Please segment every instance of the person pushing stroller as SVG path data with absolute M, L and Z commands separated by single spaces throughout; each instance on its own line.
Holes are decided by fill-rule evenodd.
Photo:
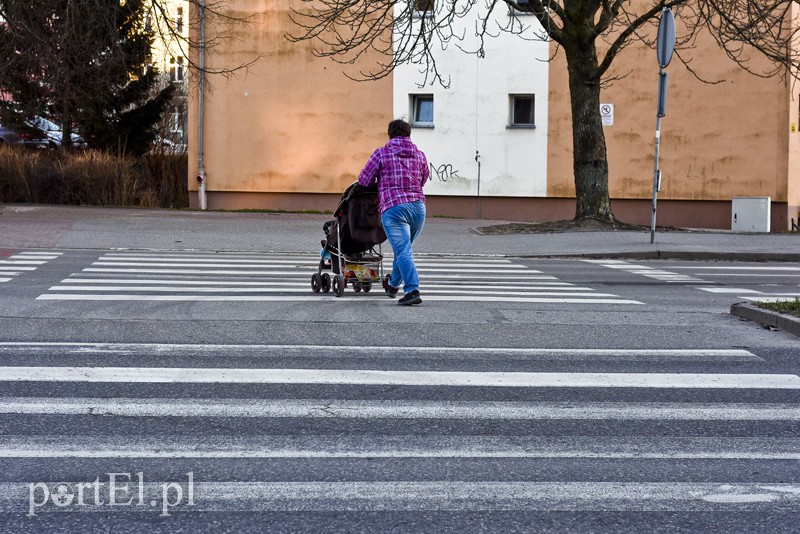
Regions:
M 392 270 L 385 284 L 386 296 L 395 298 L 402 282 L 404 294 L 397 304 L 407 306 L 420 304 L 422 300 L 419 289 L 419 279 L 413 257 L 412 245 L 418 236 L 424 225 L 426 214 L 425 198 L 422 188 L 429 178 L 430 172 L 425 154 L 416 147 L 410 138 L 411 128 L 407 122 L 398 119 L 390 122 L 388 126 L 389 141 L 386 145 L 375 150 L 359 175 L 358 182 L 365 187 L 374 186 L 377 181 L 381 220 L 383 227 L 394 253 Z

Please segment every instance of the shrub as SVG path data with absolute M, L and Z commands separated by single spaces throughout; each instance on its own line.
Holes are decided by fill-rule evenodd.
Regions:
M 112 155 L 104 152 L 93 150 L 75 152 L 22 150 L 12 147 L 0 145 L 0 203 L 43 203 L 156 207 L 188 207 L 187 174 L 187 155 L 156 153 L 138 157 Z

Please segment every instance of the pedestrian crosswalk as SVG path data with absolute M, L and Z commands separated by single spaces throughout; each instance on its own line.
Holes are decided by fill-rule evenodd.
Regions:
M 800 266 L 783 264 L 765 265 L 744 264 L 740 265 L 697 266 L 692 268 L 698 271 L 706 273 L 708 277 L 720 279 L 726 282 L 730 281 L 736 285 L 729 287 L 697 287 L 703 291 L 717 294 L 721 293 L 733 295 L 742 300 L 761 302 L 770 302 L 791 301 L 800 298 Z M 775 281 L 781 281 L 779 286 Z
M 9 282 L 15 277 L 27 272 L 35 270 L 49 261 L 56 259 L 63 254 L 59 252 L 21 251 L 5 256 L 0 254 L 0 283 Z
M 713 265 L 680 264 L 668 265 L 659 269 L 622 260 L 604 259 L 606 260 L 582 260 L 596 265 L 669 283 L 688 284 L 704 292 L 721 295 L 733 295 L 742 300 L 766 302 L 793 301 L 800 297 L 800 283 L 793 284 L 800 281 L 800 266 L 783 264 L 765 265 L 761 264 Z
M 185 301 L 208 302 L 285 302 L 330 300 L 331 295 L 315 294 L 310 290 L 310 278 L 317 268 L 319 257 L 312 255 L 293 257 L 275 254 L 135 252 L 109 252 L 101 256 L 89 266 L 69 276 L 40 296 L 38 300 L 59 301 Z M 562 281 L 557 277 L 503 258 L 460 258 L 420 257 L 417 262 L 426 302 L 449 301 L 574 304 L 605 304 L 638 305 L 642 302 Z M 378 291 L 370 293 L 346 292 L 342 300 L 380 301 Z M 385 263 L 386 270 L 391 267 L 390 257 Z
M 628 273 L 640 275 L 660 281 L 670 283 L 709 283 L 702 279 L 695 276 L 673 272 L 672 270 L 658 269 L 648 266 L 631 263 L 623 260 L 604 259 L 600 260 L 582 260 L 594 264 Z
M 125 511 L 165 515 L 194 512 L 383 512 L 446 511 L 456 513 L 498 511 L 623 512 L 654 511 L 732 513 L 747 511 L 795 511 L 800 503 L 799 375 L 770 371 L 764 358 L 742 348 L 624 348 L 404 347 L 400 350 L 388 346 L 256 345 L 2 341 L 0 345 L 0 423 L 0 465 L 15 465 L 0 480 L 0 513 L 36 516 L 58 512 Z M 579 371 L 552 372 L 552 361 L 583 362 Z M 629 373 L 620 369 L 619 362 L 633 363 Z M 295 367 L 275 365 L 290 357 Z M 491 368 L 475 368 L 477 362 L 491 362 Z

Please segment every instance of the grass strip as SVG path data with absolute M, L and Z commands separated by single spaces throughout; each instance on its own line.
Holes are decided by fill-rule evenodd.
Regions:
M 800 317 L 800 297 L 796 297 L 794 301 L 766 302 L 758 302 L 757 305 L 761 308 L 767 309 L 781 313 L 795 316 L 796 317 Z

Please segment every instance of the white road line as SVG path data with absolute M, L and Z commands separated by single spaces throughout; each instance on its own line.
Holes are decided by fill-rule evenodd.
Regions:
M 208 436 L 200 439 L 184 435 L 179 440 L 139 439 L 128 436 L 122 437 L 50 435 L 33 437 L 5 436 L 0 447 L 0 458 L 227 458 L 234 459 L 265 458 L 296 459 L 315 458 L 330 459 L 379 458 L 497 458 L 648 459 L 735 459 L 758 460 L 800 460 L 800 442 L 796 439 L 752 438 L 666 438 L 649 439 L 641 436 L 626 438 L 571 437 L 567 438 L 513 437 L 472 437 L 364 436 L 351 437 L 311 436 L 220 437 Z
M 216 353 L 224 351 L 243 351 L 260 353 L 274 351 L 285 354 L 291 351 L 300 351 L 316 355 L 333 354 L 338 356 L 357 354 L 361 356 L 382 354 L 395 355 L 398 350 L 398 346 L 320 345 L 286 344 L 172 344 L 150 343 L 96 343 L 74 342 L 23 342 L 0 342 L 0 350 L 39 349 L 50 351 L 54 349 L 68 349 L 72 353 L 111 352 L 139 352 L 155 354 L 173 354 L 205 352 Z M 401 347 L 405 353 L 436 354 L 452 353 L 457 355 L 472 354 L 481 354 L 530 357 L 584 356 L 664 357 L 671 356 L 694 358 L 749 360 L 764 361 L 746 349 L 641 349 L 611 348 L 540 348 L 484 347 L 420 346 Z
M 550 373 L 494 372 L 418 371 L 396 371 L 345 369 L 277 369 L 191 368 L 158 367 L 152 368 L 122 367 L 32 367 L 2 366 L 0 370 L 0 382 L 63 382 L 180 383 L 307 384 L 439 386 L 474 387 L 529 387 L 658 388 L 725 389 L 800 389 L 800 376 L 788 374 L 720 374 L 664 373 Z
M 289 280 L 271 279 L 267 281 L 254 281 L 251 276 L 246 278 L 228 277 L 222 279 L 214 277 L 202 278 L 173 277 L 167 276 L 158 279 L 148 278 L 136 278 L 137 275 L 129 275 L 134 278 L 118 278 L 112 275 L 104 278 L 87 278 L 92 275 L 81 273 L 75 273 L 69 278 L 62 280 L 62 284 L 80 283 L 115 284 L 192 285 L 225 285 L 246 287 L 251 286 L 297 286 L 298 280 Z M 482 279 L 478 280 L 470 279 L 457 279 L 447 280 L 447 284 L 440 276 L 438 282 L 426 283 L 424 287 L 456 287 L 461 288 L 482 287 L 488 289 L 518 289 L 518 285 L 509 285 L 509 281 Z M 579 288 L 570 283 L 547 280 L 536 280 L 534 285 L 528 288 L 563 290 L 593 290 L 593 288 Z M 311 275 L 307 275 L 308 279 L 303 281 L 304 285 L 310 282 Z M 102 273 L 93 276 L 107 276 Z
M 614 402 L 534 402 L 390 400 L 303 399 L 263 399 L 255 398 L 219 399 L 185 398 L 156 398 L 2 397 L 0 401 L 0 414 L 58 415 L 98 415 L 136 417 L 193 417 L 365 419 L 520 420 L 558 420 L 715 421 L 800 421 L 800 407 L 795 403 L 710 403 Z
M 669 266 L 673 269 L 687 269 L 710 270 L 733 271 L 731 270 L 744 271 L 800 271 L 800 266 L 703 266 L 687 265 L 685 266 Z M 702 274 L 707 275 L 707 272 Z
M 82 284 L 119 284 L 133 286 L 129 289 L 136 289 L 140 286 L 147 285 L 190 286 L 219 286 L 219 290 L 226 290 L 230 287 L 297 287 L 300 282 L 298 280 L 282 281 L 278 280 L 264 281 L 241 280 L 233 281 L 227 281 L 212 279 L 199 280 L 195 279 L 191 280 L 173 279 L 118 279 L 113 277 L 98 279 L 81 278 L 68 278 L 61 281 L 61 284 L 68 284 L 62 287 L 76 287 Z M 303 283 L 304 286 L 308 285 L 310 291 L 310 284 Z M 310 274 L 308 277 L 310 282 Z
M 207 264 L 212 264 L 216 266 L 225 266 L 229 264 L 238 264 L 245 265 L 252 264 L 266 266 L 272 265 L 277 266 L 295 266 L 307 268 L 317 266 L 320 258 L 314 259 L 281 260 L 277 259 L 239 259 L 204 257 L 151 257 L 128 257 L 120 258 L 104 256 L 97 261 L 110 264 L 127 265 L 137 265 L 142 264 L 163 266 L 167 265 L 180 265 L 185 262 L 190 265 Z M 520 269 L 525 267 L 518 264 L 514 264 L 507 260 L 499 261 L 460 261 L 447 258 L 446 260 L 438 261 L 415 259 L 415 265 L 424 267 L 428 266 L 477 267 L 484 266 L 488 268 L 505 269 Z M 384 256 L 384 262 L 391 263 L 391 259 Z
M 336 303 L 360 301 L 386 304 L 386 299 L 372 298 L 381 295 L 362 294 L 358 296 L 341 297 L 337 298 L 324 294 L 303 296 L 285 295 L 281 296 L 261 295 L 178 295 L 126 294 L 75 294 L 47 293 L 39 296 L 36 300 L 87 301 L 123 301 L 184 302 L 188 301 L 207 302 L 301 302 L 310 301 Z M 620 304 L 643 305 L 643 302 L 618 298 L 593 298 L 521 297 L 450 295 L 424 295 L 424 302 L 449 301 L 494 302 L 520 303 L 583 304 Z
M 729 512 L 746 511 L 794 513 L 800 503 L 800 484 L 761 482 L 744 483 L 728 482 L 623 482 L 435 481 L 353 481 L 210 482 L 193 480 L 190 494 L 184 477 L 181 488 L 183 500 L 170 510 L 174 513 L 203 512 L 385 512 L 438 511 L 461 512 L 494 511 L 613 511 L 624 512 L 665 511 L 695 513 L 701 511 Z M 38 514 L 107 512 L 112 508 L 102 499 L 93 499 L 90 493 L 81 505 L 61 507 L 51 502 L 32 510 L 28 483 L 4 482 L 0 484 L 0 512 L 20 514 L 29 509 Z M 162 496 L 167 482 L 146 482 L 135 492 L 128 493 L 125 511 L 156 513 L 167 505 Z M 63 481 L 73 489 L 79 482 Z M 56 481 L 45 481 L 49 489 Z
M 0 283 L 7 282 L 13 279 L 11 278 L 6 278 L 0 277 Z
M 14 257 L 7 260 L 0 260 L 0 264 L 26 265 L 42 265 L 47 263 L 47 261 L 14 259 Z
M 69 285 L 65 286 L 53 286 L 48 289 L 52 291 L 108 291 L 113 292 L 128 291 L 173 292 L 183 293 L 187 292 L 206 293 L 218 292 L 229 293 L 308 293 L 312 290 L 307 287 L 269 287 L 251 288 L 229 287 L 181 287 L 139 286 L 134 287 L 114 286 L 86 286 Z M 470 295 L 505 295 L 528 296 L 563 296 L 568 295 L 578 297 L 617 297 L 613 294 L 587 292 L 572 292 L 568 293 L 557 291 L 551 288 L 547 291 L 531 291 L 529 287 L 510 291 L 490 291 L 473 286 L 469 288 Z M 463 289 L 450 286 L 437 286 L 445 289 L 436 289 L 431 286 L 425 286 L 425 294 L 445 294 L 463 291 Z
M 112 284 L 145 285 L 168 285 L 221 286 L 219 290 L 224 290 L 226 286 L 258 287 L 267 286 L 288 286 L 293 287 L 297 286 L 297 281 L 267 281 L 261 282 L 244 280 L 237 281 L 161 279 L 157 280 L 149 279 L 119 279 L 110 277 L 98 279 L 76 277 L 62 280 L 61 284 L 67 284 L 66 288 L 81 284 Z M 480 283 L 451 284 L 425 284 L 425 289 L 437 289 L 458 288 L 504 290 L 520 290 L 520 286 L 506 285 L 502 282 L 481 281 Z M 577 287 L 572 284 L 563 282 L 552 282 L 542 281 L 533 286 L 524 286 L 521 290 L 576 291 L 596 291 L 592 288 L 586 287 Z
M 121 269 L 98 267 L 83 268 L 82 272 L 103 273 L 132 273 L 155 274 L 195 274 L 228 275 L 271 276 L 279 276 L 305 278 L 310 278 L 313 271 L 304 272 L 299 270 L 285 271 L 215 270 L 181 269 Z M 461 273 L 465 271 L 444 270 L 445 274 L 426 274 L 424 278 L 439 278 L 452 279 L 465 278 L 473 280 L 481 279 L 502 280 L 558 280 L 553 276 L 536 274 L 532 271 L 523 272 L 535 274 L 525 274 L 512 275 L 512 273 L 495 274 L 451 274 L 457 272 Z M 420 270 L 420 273 L 431 272 Z M 487 271 L 478 271 L 483 273 Z
M 762 292 L 756 290 L 737 288 L 711 287 L 698 287 L 697 289 L 708 292 L 712 293 L 725 294 L 759 294 Z
M 17 266 L 12 266 L 4 267 L 6 266 L 0 266 L 0 271 L 31 271 L 36 270 L 36 267 Z
M 43 256 L 52 256 L 57 257 L 62 255 L 62 252 L 51 252 L 29 251 L 23 251 L 16 254 L 20 255 Z
M 619 263 L 609 264 L 601 263 L 602 266 L 612 269 L 627 270 L 632 270 L 630 269 L 639 270 L 645 270 L 652 269 L 649 267 L 636 264 L 624 263 Z
M 669 283 L 689 283 L 693 282 L 714 283 L 712 282 L 707 282 L 701 279 L 686 275 L 674 273 L 669 271 L 656 269 L 651 267 L 633 264 L 618 260 L 609 261 L 603 260 L 582 260 L 587 262 L 597 264 L 607 268 L 629 272 Z
M 287 262 L 319 260 L 319 255 L 311 253 L 307 254 L 252 253 L 231 253 L 227 252 L 209 253 L 183 252 L 165 252 L 156 254 L 136 252 L 103 254 L 102 258 L 118 258 L 122 259 L 141 258 L 148 259 L 175 258 L 179 260 L 182 258 L 217 259 L 223 260 L 228 259 L 249 259 Z M 435 257 L 436 255 L 426 254 L 419 256 L 419 261 L 441 261 L 468 263 L 474 262 L 507 264 L 513 261 L 505 258 L 489 258 L 485 257 L 463 258 L 448 256 Z M 384 247 L 383 254 L 385 259 L 393 257 L 390 250 Z M 291 259 L 286 257 L 291 255 Z
M 750 278 L 757 277 L 780 278 L 795 278 L 800 277 L 800 274 L 772 274 L 750 273 L 694 273 L 696 274 L 705 276 L 709 277 L 713 276 L 718 277 L 743 277 Z
M 300 266 L 295 270 L 288 271 L 283 269 L 287 266 L 272 266 L 265 264 L 257 265 L 243 264 L 221 265 L 210 263 L 181 263 L 171 264 L 165 263 L 123 262 L 93 262 L 92 266 L 153 267 L 173 267 L 206 268 L 228 267 L 242 269 L 265 269 L 276 274 L 298 273 L 301 269 L 306 269 L 306 267 Z M 487 273 L 487 269 L 471 269 L 459 267 L 448 267 L 438 264 L 437 266 L 442 268 L 428 268 L 417 266 L 417 270 L 421 273 L 432 272 L 473 273 Z M 540 274 L 540 271 L 515 266 L 498 272 L 505 274 Z

